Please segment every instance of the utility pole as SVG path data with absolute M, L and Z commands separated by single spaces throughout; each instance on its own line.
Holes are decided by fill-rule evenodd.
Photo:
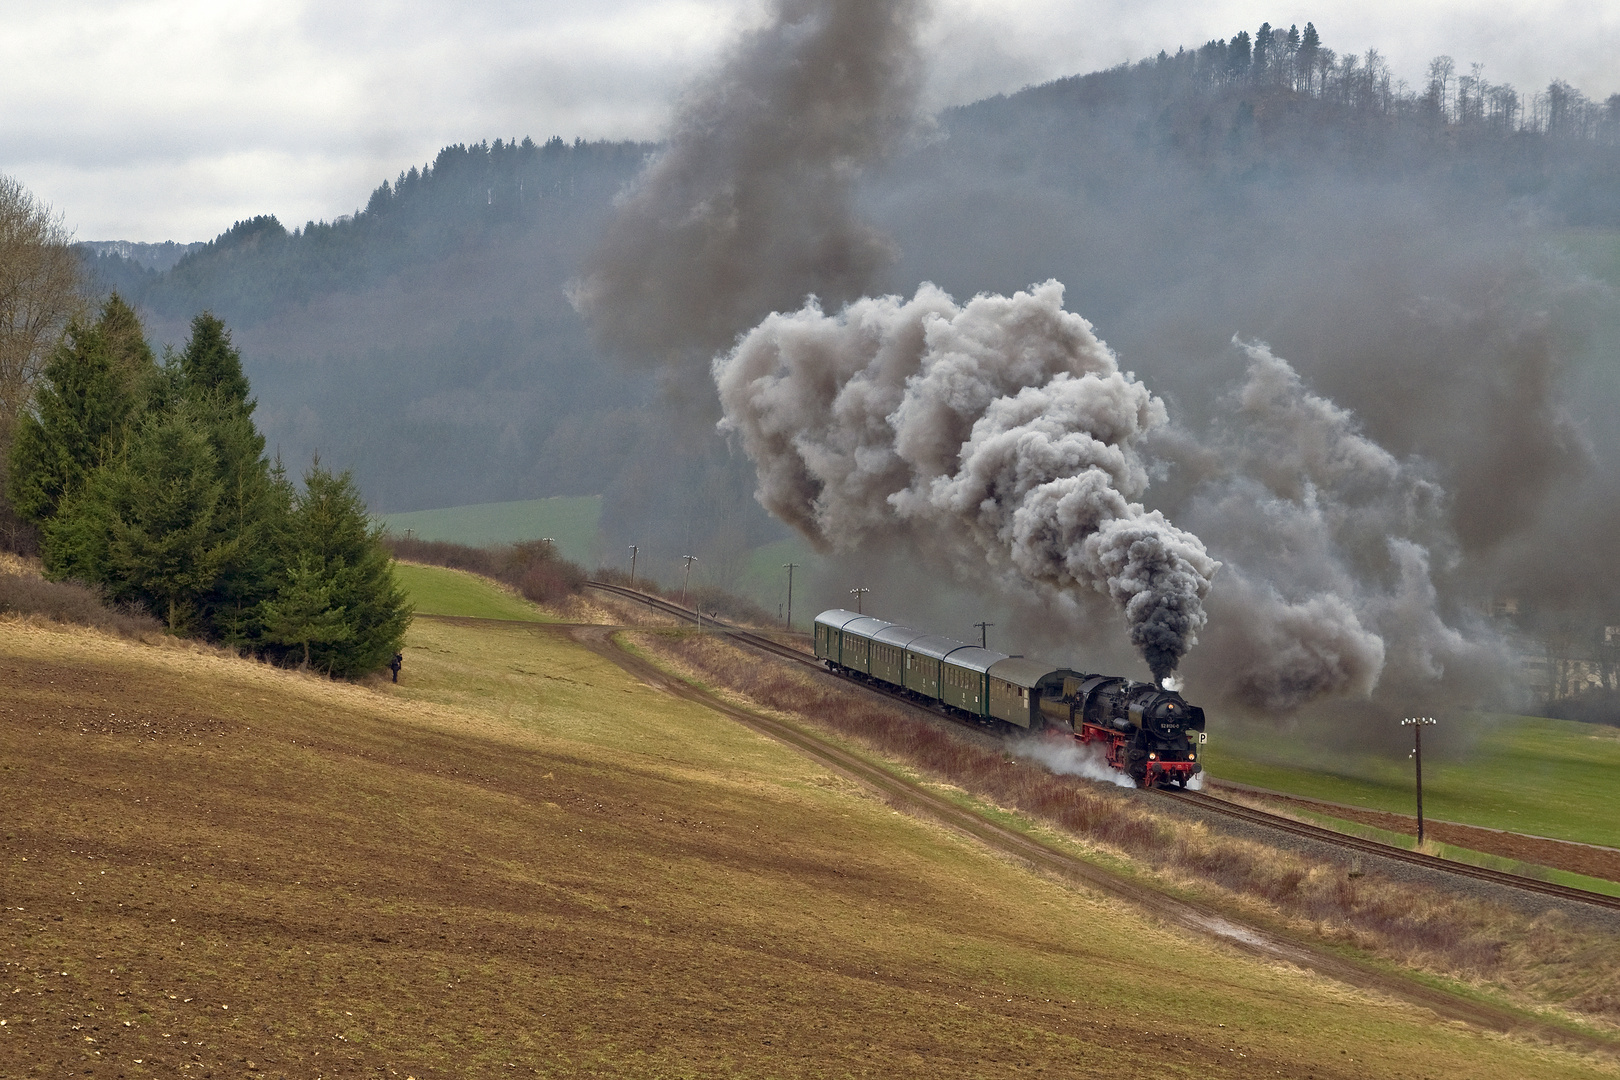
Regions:
M 547 537 L 543 537 L 540 542 L 547 545 L 550 552 L 554 552 L 556 541 L 554 538 Z
M 635 584 L 636 564 L 636 560 L 638 553 L 638 545 L 629 545 L 632 557 L 632 561 L 630 577 L 630 586 L 633 590 Z
M 1411 726 L 1414 731 L 1414 747 L 1413 756 L 1415 760 L 1417 822 L 1417 840 L 1420 849 L 1424 840 L 1424 830 L 1421 757 L 1421 731 L 1424 726 L 1436 725 L 1436 719 L 1431 717 L 1403 718 L 1401 726 Z
M 683 579 L 682 606 L 685 606 L 687 601 L 687 586 L 689 582 L 690 569 L 693 562 L 698 561 L 695 556 L 689 554 L 682 557 L 685 562 L 685 571 Z
M 857 601 L 857 613 L 862 615 L 862 600 L 865 594 L 872 590 L 866 587 L 851 588 L 850 593 L 856 597 Z
M 799 565 L 791 562 L 783 565 L 788 571 L 787 614 L 785 622 L 786 629 L 791 631 L 792 597 L 793 571 Z
M 987 628 L 997 624 L 986 622 L 981 622 L 972 625 L 981 630 L 981 648 L 987 648 Z

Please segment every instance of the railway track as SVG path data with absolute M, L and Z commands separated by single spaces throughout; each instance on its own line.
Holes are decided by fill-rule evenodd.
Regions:
M 1620 898 L 1498 870 L 1470 865 L 1311 825 L 1200 793 L 1160 790 L 1153 795 L 1206 812 L 1358 853 L 1418 866 L 1443 873 L 1480 880 L 1521 891 L 1535 893 L 1590 906 L 1620 910 Z M 700 619 L 736 641 L 825 673 L 825 667 L 812 656 L 765 636 L 706 617 Z M 699 613 L 658 597 L 618 585 L 592 581 L 588 586 L 628 598 L 683 620 L 698 622 Z M 879 686 L 856 682 L 869 691 L 912 707 L 923 708 L 914 701 Z M 945 715 L 937 710 L 923 710 L 935 715 Z
M 1157 796 L 1221 815 L 1292 835 L 1327 843 L 1356 852 L 1474 879 L 1583 904 L 1620 910 L 1620 898 L 1446 859 L 1296 821 L 1199 793 L 1160 790 Z
M 661 598 L 622 586 L 596 581 L 586 581 L 587 586 L 627 598 L 686 621 L 707 625 L 735 640 L 824 672 L 826 668 L 810 655 L 760 634 L 737 627 Z

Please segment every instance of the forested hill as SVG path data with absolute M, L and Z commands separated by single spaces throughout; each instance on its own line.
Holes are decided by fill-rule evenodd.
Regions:
M 643 426 L 634 418 L 649 392 L 622 369 L 599 360 L 564 290 L 618 194 L 633 178 L 653 147 L 636 143 L 524 140 L 446 146 L 431 163 L 380 184 L 355 214 L 290 228 L 270 213 L 239 222 L 162 274 L 128 260 L 85 252 L 103 290 L 117 290 L 141 309 L 159 342 L 179 340 L 192 313 L 211 309 L 232 327 L 260 399 L 259 415 L 271 444 L 293 461 L 318 451 L 328 460 L 352 466 L 373 508 L 393 511 L 515 497 L 611 492 Z
M 1312 25 L 1286 31 L 1265 25 L 1252 38 L 1247 32 L 1102 71 L 1066 78 L 947 111 L 942 120 L 953 135 L 1051 159 L 1052 168 L 1097 172 L 1117 167 L 1117 157 L 1092 153 L 1090 164 L 1076 160 L 1076 150 L 1096 150 L 1087 130 L 1101 120 L 1136 145 L 1216 179 L 1262 181 L 1336 170 L 1368 178 L 1403 179 L 1426 175 L 1454 186 L 1458 194 L 1487 201 L 1527 200 L 1554 222 L 1575 226 L 1620 226 L 1620 93 L 1596 102 L 1561 79 L 1526 95 L 1510 85 L 1489 83 L 1478 64 L 1464 74 L 1450 56 L 1435 57 L 1420 87 L 1396 79 L 1377 50 L 1340 55 L 1324 45 Z
M 317 296 L 363 290 L 399 272 L 442 260 L 460 249 L 484 247 L 498 237 L 542 227 L 548 219 L 578 219 L 599 209 L 634 176 L 652 147 L 632 142 L 565 143 L 557 136 L 542 145 L 529 140 L 446 146 L 429 165 L 400 173 L 395 182 L 383 181 L 356 213 L 288 229 L 273 213 L 238 222 L 214 240 L 185 255 L 165 274 L 113 253 L 86 253 L 102 282 L 155 313 L 178 318 L 205 306 L 243 327 L 264 320 L 290 304 L 302 304 Z

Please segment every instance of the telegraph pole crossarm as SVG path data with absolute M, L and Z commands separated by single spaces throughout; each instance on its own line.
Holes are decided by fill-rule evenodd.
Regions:
M 867 587 L 857 587 L 851 589 L 850 593 L 856 597 L 857 603 L 857 614 L 863 614 L 862 607 L 863 596 L 873 590 Z
M 987 648 L 987 629 L 997 624 L 986 622 L 980 622 L 972 625 L 981 630 L 981 648 Z
M 1420 850 L 1424 841 L 1424 829 L 1421 758 L 1421 732 L 1423 727 L 1435 725 L 1437 721 L 1432 717 L 1409 717 L 1401 720 L 1402 726 L 1411 726 L 1414 731 L 1414 749 L 1412 755 L 1415 761 L 1417 828 L 1417 843 Z

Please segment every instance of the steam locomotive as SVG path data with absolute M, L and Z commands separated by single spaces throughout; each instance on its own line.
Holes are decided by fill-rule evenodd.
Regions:
M 1201 770 L 1197 747 L 1206 741 L 1204 710 L 1187 704 L 1179 693 L 1116 676 L 1086 674 L 936 636 L 840 608 L 819 613 L 814 622 L 814 654 L 836 674 L 883 685 L 974 721 L 1069 737 L 1083 744 L 1101 744 L 1108 765 L 1129 775 L 1139 787 L 1185 785 Z

